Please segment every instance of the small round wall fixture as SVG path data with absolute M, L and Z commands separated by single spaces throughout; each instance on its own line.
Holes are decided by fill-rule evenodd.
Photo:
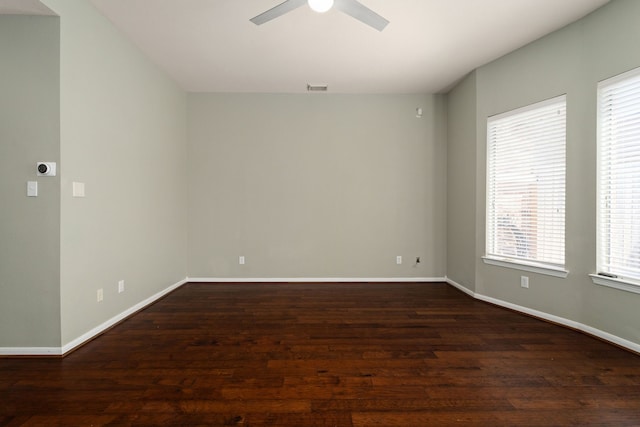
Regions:
M 335 0 L 308 0 L 308 4 L 311 9 L 316 12 L 321 13 L 327 12 L 329 10 L 333 7 L 334 1 Z

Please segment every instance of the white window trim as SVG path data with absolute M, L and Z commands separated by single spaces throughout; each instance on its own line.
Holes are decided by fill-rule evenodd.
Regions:
M 594 284 L 638 294 L 640 294 L 640 283 L 634 282 L 628 279 L 621 278 L 615 277 L 610 277 L 599 274 L 589 274 Z
M 567 278 L 569 271 L 559 266 L 550 265 L 541 263 L 537 263 L 521 261 L 517 261 L 510 259 L 503 259 L 487 256 L 483 256 L 482 259 L 485 264 L 490 265 L 536 273 L 561 278 Z
M 600 208 L 601 192 L 601 177 L 602 171 L 600 134 L 602 123 L 602 118 L 599 112 L 602 88 L 619 82 L 627 79 L 636 77 L 640 75 L 640 68 L 636 68 L 601 81 L 597 84 L 597 95 L 598 99 L 597 104 L 598 111 L 597 122 L 597 186 L 597 195 L 596 199 L 598 204 L 597 225 L 597 268 L 600 269 L 602 263 L 600 244 L 601 226 L 602 228 L 601 220 L 599 212 Z M 605 273 L 589 274 L 593 283 L 597 285 L 633 293 L 640 294 L 640 281 L 634 279 L 622 277 Z
M 546 275 L 561 278 L 566 278 L 570 272 L 566 268 L 566 258 L 564 266 L 527 261 L 510 258 L 502 258 L 490 255 L 486 255 L 481 257 L 485 264 Z M 556 103 L 562 98 L 567 104 L 567 94 L 563 94 L 558 96 L 538 102 L 519 108 L 492 116 L 489 118 L 497 120 L 510 115 L 522 113 Z M 486 181 L 487 188 L 485 190 L 485 204 L 488 203 L 489 186 L 489 178 Z M 488 139 L 489 126 L 487 126 L 487 132 L 486 149 L 489 150 L 489 137 Z M 487 242 L 485 241 L 485 255 L 487 250 L 486 247 Z M 565 234 L 566 232 L 566 217 L 565 219 Z M 487 231 L 485 227 L 485 240 Z M 488 172 L 488 163 L 487 165 L 487 174 Z M 565 204 L 566 202 L 566 194 L 565 196 Z

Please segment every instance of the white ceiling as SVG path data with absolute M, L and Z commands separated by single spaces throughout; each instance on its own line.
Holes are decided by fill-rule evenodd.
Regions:
M 279 4 L 284 0 L 89 0 L 150 58 L 161 67 L 186 90 L 192 92 L 248 92 L 293 93 L 306 92 L 306 84 L 328 84 L 331 93 L 435 93 L 445 91 L 470 71 L 586 15 L 610 0 L 360 0 L 363 4 L 389 20 L 387 28 L 379 32 L 336 10 L 319 15 L 304 6 L 261 26 L 254 25 L 249 19 Z M 30 3 L 36 0 L 0 0 L 0 2 Z

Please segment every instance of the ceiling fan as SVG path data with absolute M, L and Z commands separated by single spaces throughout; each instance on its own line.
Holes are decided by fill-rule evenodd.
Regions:
M 282 3 L 249 20 L 257 25 L 261 25 L 285 14 L 307 3 L 311 9 L 322 14 L 333 7 L 362 22 L 381 32 L 387 25 L 390 22 L 356 0 L 287 0 Z

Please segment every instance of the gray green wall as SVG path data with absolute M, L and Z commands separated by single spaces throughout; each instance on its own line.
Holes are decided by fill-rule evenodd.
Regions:
M 60 177 L 36 177 L 36 161 L 60 161 L 59 128 L 59 18 L 53 17 L 0 16 L 0 283 L 0 347 L 60 347 L 60 298 L 59 275 L 60 235 L 59 231 L 60 213 Z M 39 197 L 26 197 L 26 181 L 38 181 Z
M 446 108 L 443 96 L 423 95 L 342 95 L 320 94 L 294 95 L 190 94 L 189 99 L 189 277 L 257 278 L 369 278 L 444 277 L 446 252 L 445 230 L 446 134 Z M 416 118 L 416 108 L 423 108 L 423 118 Z M 239 255 L 247 257 L 245 266 L 238 263 Z M 403 265 L 396 265 L 396 255 L 403 256 Z M 419 256 L 422 262 L 416 265 L 415 258 Z
M 637 20 L 640 15 L 640 2 L 633 0 L 616 0 L 581 20 L 475 71 L 475 90 L 468 88 L 469 82 L 465 81 L 452 92 L 452 99 L 457 98 L 457 104 L 451 103 L 449 128 L 468 128 L 469 105 L 475 105 L 476 114 L 475 157 L 476 168 L 462 169 L 464 184 L 449 182 L 448 195 L 450 200 L 449 211 L 469 208 L 468 194 L 470 186 L 475 182 L 475 237 L 475 288 L 467 286 L 481 295 L 576 322 L 636 343 L 640 343 L 640 295 L 594 285 L 588 275 L 596 272 L 596 91 L 598 81 L 640 66 L 640 27 Z M 567 94 L 567 192 L 566 261 L 569 277 L 563 279 L 483 264 L 481 259 L 485 245 L 485 227 L 486 121 L 489 116 L 565 93 Z M 458 233 L 452 231 L 468 220 L 450 215 L 448 242 L 451 247 L 462 246 L 474 232 Z M 449 253 L 447 274 L 453 280 L 468 281 L 468 271 L 457 263 L 455 251 Z M 449 147 L 449 164 L 469 164 L 468 153 Z M 520 288 L 520 275 L 530 276 L 530 289 Z M 467 136 L 452 141 L 458 146 Z
M 463 79 L 448 95 L 447 123 L 448 127 L 447 152 L 447 223 L 447 272 L 448 278 L 472 291 L 475 291 L 476 233 L 475 221 L 476 215 L 476 181 L 468 178 L 476 175 L 476 75 L 474 71 Z
M 0 198 L 3 204 L 0 214 L 0 345 L 4 350 L 37 348 L 36 353 L 51 353 L 92 334 L 108 322 L 186 278 L 187 205 L 186 176 L 186 93 L 153 65 L 101 15 L 87 1 L 45 0 L 46 5 L 60 17 L 0 16 L 0 28 Z M 54 178 L 35 177 L 36 161 L 57 161 L 59 175 Z M 86 198 L 73 198 L 71 188 L 74 181 L 86 183 Z M 39 181 L 39 197 L 26 198 L 26 181 Z M 118 280 L 125 280 L 125 293 L 117 294 Z M 104 289 L 104 301 L 96 302 L 97 289 Z
M 60 269 L 62 346 L 186 277 L 186 94 L 172 81 L 152 64 L 88 2 L 70 2 L 66 0 L 45 0 L 46 5 L 61 16 L 61 81 L 61 178 Z M 86 198 L 72 198 L 73 181 L 85 183 Z M 104 302 L 95 301 L 98 288 L 104 289 Z M 125 280 L 125 293 L 118 294 L 118 280 Z

